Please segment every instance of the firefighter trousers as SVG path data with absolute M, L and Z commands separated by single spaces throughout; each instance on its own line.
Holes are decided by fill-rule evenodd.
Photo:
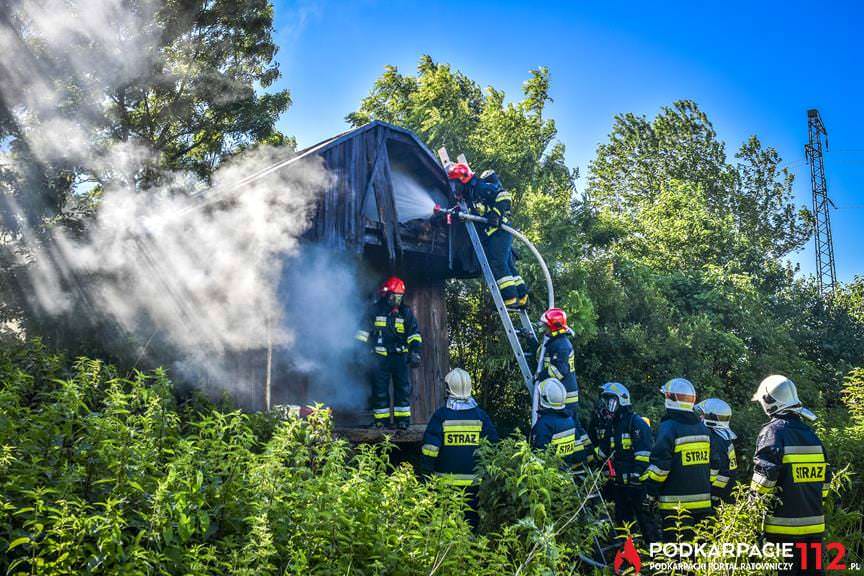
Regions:
M 524 305 L 527 300 L 527 289 L 523 280 L 516 269 L 512 252 L 513 236 L 500 228 L 488 235 L 485 229 L 481 234 L 481 239 L 486 256 L 502 297 L 506 306 Z
M 393 415 L 396 422 L 404 421 L 410 423 L 410 400 L 412 389 L 409 368 L 407 362 L 407 354 L 399 353 L 389 350 L 387 357 L 376 353 L 372 371 L 372 388 L 371 405 L 376 422 L 381 421 L 388 422 L 390 418 L 390 400 L 389 387 L 392 378 L 393 388 Z
M 615 526 L 620 527 L 636 521 L 643 540 L 647 545 L 661 540 L 655 516 L 642 508 L 643 490 L 642 486 L 615 484 L 613 494 L 613 499 L 615 506 Z

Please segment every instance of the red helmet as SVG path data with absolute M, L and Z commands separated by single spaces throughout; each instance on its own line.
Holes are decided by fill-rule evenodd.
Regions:
M 454 163 L 447 166 L 447 171 L 449 179 L 457 179 L 464 184 L 466 184 L 470 181 L 474 174 L 470 169 L 467 164 L 461 163 Z
M 391 276 L 380 285 L 379 294 L 383 296 L 393 293 L 403 295 L 405 294 L 406 287 L 404 281 L 397 277 Z
M 555 332 L 568 329 L 566 313 L 561 308 L 551 308 L 544 312 L 540 319 L 542 323 L 546 325 L 551 332 Z

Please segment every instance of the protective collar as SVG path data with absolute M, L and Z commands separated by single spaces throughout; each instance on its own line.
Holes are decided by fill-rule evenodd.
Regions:
M 478 405 L 476 401 L 472 396 L 467 399 L 448 398 L 446 402 L 446 407 L 449 409 L 459 411 L 464 410 L 468 410 L 477 407 Z

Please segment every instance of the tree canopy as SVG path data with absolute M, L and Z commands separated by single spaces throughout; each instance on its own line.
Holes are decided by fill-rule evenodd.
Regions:
M 760 420 L 748 399 L 759 380 L 770 373 L 787 373 L 799 383 L 805 400 L 817 408 L 829 406 L 848 371 L 864 362 L 864 335 L 860 312 L 860 281 L 844 288 L 832 303 L 821 300 L 809 279 L 797 277 L 788 258 L 810 238 L 810 214 L 793 202 L 792 175 L 782 168 L 779 154 L 754 136 L 743 142 L 731 160 L 707 115 L 695 102 L 683 100 L 662 108 L 653 119 L 626 113 L 615 117 L 607 140 L 599 145 L 581 194 L 576 190 L 578 171 L 567 166 L 554 121 L 544 113 L 550 98 L 550 72 L 543 68 L 531 71 L 519 101 L 509 101 L 499 89 L 481 87 L 461 73 L 428 57 L 422 57 L 414 76 L 389 66 L 348 121 L 356 125 L 375 119 L 397 123 L 417 132 L 434 148 L 444 145 L 452 152 L 464 152 L 476 169 L 494 168 L 514 197 L 515 224 L 539 245 L 553 272 L 559 305 L 566 310 L 575 333 L 576 368 L 584 398 L 592 398 L 601 383 L 614 380 L 626 383 L 647 415 L 658 416 L 662 407 L 656 389 L 670 377 L 682 375 L 694 380 L 701 397 L 719 395 L 734 405 L 747 438 Z M 528 402 L 519 388 L 517 372 L 487 294 L 477 282 L 454 282 L 447 290 L 453 364 L 466 366 L 477 378 L 481 398 L 499 420 L 524 427 Z M 545 303 L 537 268 L 528 257 L 519 262 L 534 291 L 531 315 L 538 318 Z

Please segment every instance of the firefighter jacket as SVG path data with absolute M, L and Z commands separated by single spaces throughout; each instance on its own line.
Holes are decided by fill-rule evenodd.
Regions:
M 711 446 L 710 462 L 711 472 L 711 493 L 713 498 L 728 502 L 735 483 L 735 479 L 737 471 L 737 459 L 733 442 L 735 436 L 733 432 L 726 428 L 714 428 L 708 427 Z
M 695 512 L 710 509 L 712 505 L 710 491 L 710 440 L 708 429 L 694 413 L 668 409 L 666 415 L 662 420 L 649 459 L 649 465 L 641 477 L 647 493 L 658 498 L 660 510 L 671 512 L 679 508 Z
M 409 307 L 403 304 L 394 308 L 384 299 L 380 299 L 366 311 L 363 324 L 356 334 L 356 339 L 369 345 L 372 350 L 379 356 L 387 356 L 391 354 L 403 354 L 409 352 L 420 352 L 422 341 L 415 316 Z
M 542 450 L 551 445 L 552 451 L 570 467 L 580 467 L 584 462 L 589 461 L 591 446 L 587 435 L 578 423 L 568 411 L 564 410 L 540 409 L 538 413 L 538 418 L 531 432 L 531 447 Z
M 467 187 L 468 197 L 473 212 L 481 216 L 489 216 L 495 213 L 501 224 L 509 224 L 512 204 L 512 195 L 504 189 L 498 177 L 494 172 L 486 171 L 479 177 L 472 178 Z M 497 231 L 498 227 L 486 226 L 486 234 L 490 235 Z
M 567 392 L 565 403 L 566 407 L 575 413 L 579 399 L 579 394 L 575 370 L 575 359 L 574 350 L 569 338 L 567 329 L 553 332 L 545 342 L 545 353 L 543 353 L 543 367 L 539 375 L 539 381 L 552 377 L 557 379 L 564 385 Z M 538 351 L 539 355 L 543 351 Z
M 613 452 L 612 463 L 615 470 L 617 483 L 625 485 L 640 484 L 640 478 L 648 466 L 652 447 L 652 432 L 648 423 L 644 418 L 633 412 L 628 405 L 619 409 L 616 413 L 613 422 L 613 432 L 610 443 L 610 448 Z
M 447 483 L 462 486 L 469 486 L 477 483 L 474 454 L 481 439 L 485 438 L 492 442 L 498 442 L 497 432 L 487 413 L 479 407 L 473 399 L 465 401 L 455 401 L 450 399 L 447 405 L 436 410 L 427 426 L 423 440 L 421 460 L 421 468 L 424 472 L 442 476 Z
M 787 537 L 820 537 L 825 530 L 823 500 L 827 493 L 831 478 L 831 472 L 823 445 L 817 436 L 798 414 L 776 415 L 762 430 L 757 440 L 751 489 L 766 494 L 776 494 L 778 499 L 764 520 L 764 530 L 767 535 L 779 535 Z
M 612 421 L 601 416 L 596 408 L 592 413 L 588 428 L 587 433 L 594 447 L 594 454 L 601 463 L 609 457 L 611 453 L 611 441 L 614 430 Z

